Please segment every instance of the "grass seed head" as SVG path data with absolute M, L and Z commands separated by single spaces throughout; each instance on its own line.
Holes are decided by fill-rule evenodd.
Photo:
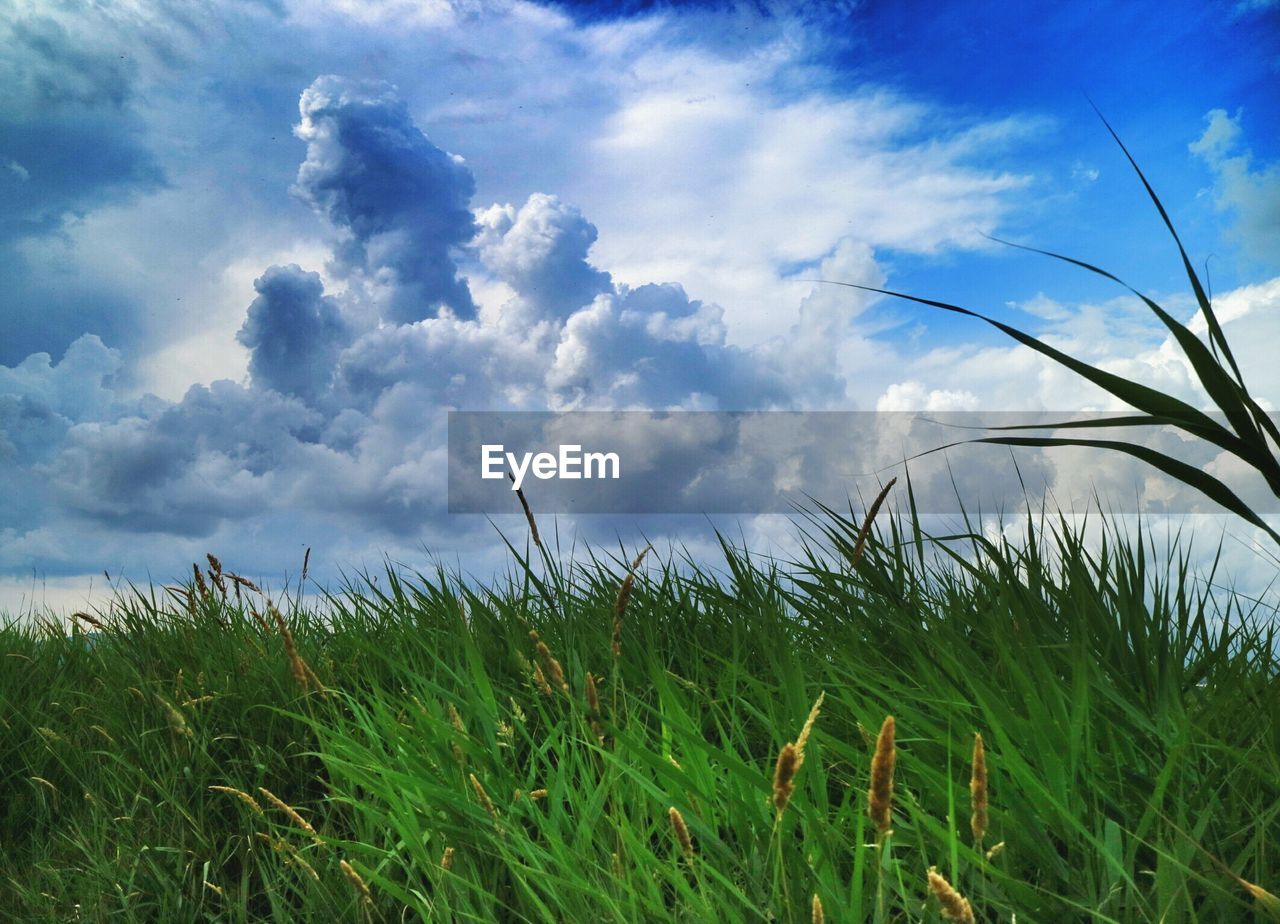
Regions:
M 107 631 L 107 625 L 86 612 L 73 612 L 71 618 L 83 621 L 87 623 L 100 631 Z
M 891 833 L 891 823 L 894 769 L 896 764 L 895 721 L 893 716 L 887 716 L 882 725 L 876 743 L 876 748 L 871 765 L 871 783 L 868 793 L 868 813 L 882 839 Z
M 180 710 L 167 700 L 162 697 L 157 696 L 171 731 L 176 735 L 188 738 L 194 737 L 192 732 Z
M 549 678 L 550 682 L 567 694 L 569 693 L 569 687 L 561 664 L 552 654 L 548 646 L 540 638 L 536 630 L 530 629 L 529 635 L 535 646 L 535 651 L 544 670 L 544 679 Z
M 211 595 L 200 568 L 198 564 L 193 562 L 192 565 L 195 585 L 199 592 L 202 599 L 208 600 Z
M 984 745 L 981 733 L 976 733 L 974 741 L 970 787 L 972 811 L 971 828 L 975 845 L 981 845 L 987 832 L 989 817 L 988 786 L 988 777 Z
M 691 861 L 694 857 L 694 848 L 693 841 L 683 815 L 676 807 L 672 806 L 668 812 L 670 824 L 676 841 L 685 857 Z
M 961 895 L 944 877 L 937 873 L 936 868 L 931 868 L 928 872 L 928 885 L 930 890 L 939 900 L 944 918 L 962 924 L 976 924 L 974 914 L 968 900 Z
M 368 886 L 357 870 L 346 860 L 343 859 L 339 861 L 339 865 L 344 875 L 360 895 L 363 902 L 367 905 L 373 905 L 373 898 Z
M 444 849 L 440 862 L 440 866 L 443 870 L 448 871 L 452 869 L 454 863 L 455 849 L 451 846 Z
M 649 543 L 634 559 L 626 576 L 621 583 L 615 601 L 611 646 L 613 655 L 616 659 L 621 655 L 622 629 L 625 615 L 634 585 L 635 573 L 652 547 Z
M 261 816 L 265 814 L 260 804 L 248 793 L 229 786 L 214 785 L 209 787 L 210 791 L 220 792 L 234 796 L 247 805 L 253 810 L 255 814 Z
M 794 778 L 799 765 L 798 750 L 794 743 L 787 743 L 782 748 L 777 759 L 773 781 L 772 798 L 772 803 L 777 812 L 781 813 L 785 809 L 794 790 Z
M 797 752 L 797 770 L 799 769 L 799 765 L 803 763 L 805 748 L 813 728 L 820 713 L 825 697 L 825 692 L 821 692 L 813 704 L 800 733 L 795 743 Z
M 533 672 L 535 684 L 541 693 L 546 696 L 552 696 L 554 692 L 547 680 L 540 664 L 534 663 L 533 668 Z
M 860 560 L 865 550 L 865 544 L 869 536 L 875 517 L 889 492 L 896 482 L 896 478 L 892 478 L 884 486 L 876 497 L 868 511 L 865 521 L 856 538 L 854 548 L 849 556 L 851 566 L 856 566 Z
M 482 806 L 488 815 L 496 822 L 498 817 L 496 808 L 489 795 L 482 784 L 473 772 L 469 776 L 470 782 L 475 793 Z
M 517 487 L 515 492 L 520 503 L 530 529 L 531 537 L 535 545 L 540 549 L 543 547 L 536 521 L 522 489 Z M 514 473 L 508 472 L 508 476 L 514 486 L 515 480 Z
M 812 910 L 811 917 L 812 924 L 825 924 L 825 914 L 822 903 L 818 895 L 815 893 L 812 898 L 811 909 Z
M 293 808 L 265 787 L 260 786 L 258 791 L 279 810 L 283 813 L 299 828 L 307 833 L 319 844 L 320 839 L 317 832 L 312 825 Z

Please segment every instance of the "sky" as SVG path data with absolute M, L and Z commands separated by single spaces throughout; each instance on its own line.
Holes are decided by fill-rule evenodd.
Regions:
M 1112 124 L 1157 189 L 1197 266 L 1204 269 L 1251 389 L 1270 408 L 1280 399 L 1280 106 L 1280 6 L 1272 0 L 1173 0 L 1119 4 L 974 2 L 540 3 L 505 0 L 123 0 L 108 5 L 0 0 L 0 480 L 0 611 L 93 606 L 113 584 L 175 581 L 210 550 L 235 569 L 279 586 L 311 547 L 312 577 L 322 584 L 387 561 L 487 575 L 502 566 L 501 531 L 520 537 L 521 519 L 447 513 L 446 411 L 656 410 L 1087 411 L 1114 407 L 1108 398 L 978 323 L 812 279 L 888 286 L 992 312 L 1093 363 L 1205 406 L 1208 401 L 1150 313 L 1114 284 L 992 241 L 992 237 L 1069 253 L 1108 268 L 1191 323 L 1196 315 L 1175 247 L 1098 112 Z M 707 521 L 559 517 L 562 535 L 613 548 L 657 537 L 708 553 L 715 548 Z M 762 516 L 732 524 L 750 545 L 786 547 L 788 528 Z M 1048 459 L 1050 475 L 1080 479 L 1078 467 Z M 1247 580 L 1266 572 L 1248 553 L 1237 562 Z M 1261 541 L 1235 523 L 1239 549 Z

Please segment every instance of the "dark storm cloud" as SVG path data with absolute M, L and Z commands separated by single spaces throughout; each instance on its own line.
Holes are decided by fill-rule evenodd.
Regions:
M 296 264 L 269 267 L 253 284 L 258 296 L 249 306 L 246 319 L 236 339 L 252 351 L 249 368 L 254 384 L 312 402 L 328 388 L 339 351 L 349 336 L 335 300 L 325 295 L 322 281 L 317 273 L 304 271 Z
M 474 316 L 476 310 L 466 282 L 459 279 L 452 251 L 469 242 L 477 230 L 469 205 L 475 186 L 471 172 L 460 160 L 432 144 L 415 125 L 406 106 L 389 85 L 322 76 L 303 92 L 300 103 L 301 121 L 295 132 L 308 143 L 306 159 L 299 169 L 295 189 L 298 195 L 347 235 L 335 258 L 340 269 L 365 273 L 379 282 L 382 275 L 395 291 L 385 309 L 389 321 L 410 322 L 434 315 L 442 304 L 463 318 Z

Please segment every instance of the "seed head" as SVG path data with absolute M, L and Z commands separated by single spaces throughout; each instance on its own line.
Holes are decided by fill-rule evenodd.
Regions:
M 356 869 L 343 858 L 339 864 L 344 875 L 360 895 L 363 902 L 367 905 L 373 905 L 373 899 L 370 891 L 367 885 Z
M 988 787 L 988 778 L 983 737 L 979 734 L 975 734 L 972 761 L 972 770 L 970 786 L 972 810 L 971 827 L 975 845 L 981 845 L 987 831 L 989 818 Z
M 482 784 L 473 772 L 468 775 L 472 786 L 482 806 L 492 819 L 497 820 L 497 811 L 490 797 Z
M 671 806 L 668 813 L 674 836 L 684 855 L 690 862 L 694 857 L 694 845 L 689 831 L 682 814 L 676 807 Z
M 931 867 L 928 873 L 928 885 L 930 890 L 938 899 L 941 906 L 943 916 L 948 920 L 964 924 L 976 924 L 974 914 L 968 900 L 955 890 L 947 880 L 936 872 L 936 868 Z
M 868 793 L 868 813 L 881 838 L 886 837 L 891 831 L 891 818 L 894 769 L 896 761 L 895 732 L 895 721 L 893 716 L 887 716 L 882 725 L 876 743 L 876 748 L 871 765 L 871 783 Z
M 649 544 L 639 553 L 633 561 L 627 575 L 620 584 L 615 603 L 612 636 L 612 652 L 615 659 L 619 657 L 621 653 L 622 632 L 624 617 L 631 595 L 635 578 L 634 574 L 653 545 Z
M 799 765 L 798 751 L 794 743 L 787 743 L 782 748 L 777 759 L 773 781 L 772 802 L 777 812 L 781 813 L 786 807 L 794 789 L 794 778 Z

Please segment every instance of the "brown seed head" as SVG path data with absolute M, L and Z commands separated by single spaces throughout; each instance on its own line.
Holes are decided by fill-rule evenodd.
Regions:
M 553 695 L 553 691 L 547 680 L 540 664 L 534 663 L 533 670 L 535 684 L 543 695 L 548 696 Z
M 319 843 L 319 838 L 318 834 L 311 824 L 293 808 L 269 790 L 260 786 L 258 791 L 279 810 L 283 813 L 298 827 L 310 835 Z
M 867 812 L 881 837 L 886 837 L 891 830 L 893 807 L 893 764 L 897 763 L 897 750 L 893 740 L 895 733 L 895 726 L 892 715 L 886 715 L 876 740 L 876 754 L 872 759 L 872 785 L 867 792 Z
M 694 845 L 689 831 L 682 814 L 676 807 L 671 806 L 668 813 L 670 822 L 674 836 L 684 855 L 687 859 L 692 860 L 694 856 Z
M 987 831 L 989 818 L 988 785 L 988 777 L 984 745 L 982 737 L 980 733 L 975 734 L 972 761 L 972 770 L 970 786 L 972 811 L 971 828 L 975 845 L 981 845 Z
M 234 796 L 247 805 L 258 815 L 264 815 L 263 810 L 258 802 L 248 793 L 231 787 L 214 785 L 208 788 L 212 791 L 226 793 Z
M 210 592 L 198 564 L 192 563 L 195 584 L 199 591 L 202 598 L 207 599 L 210 597 Z
M 344 875 L 360 895 L 363 902 L 367 905 L 373 905 L 373 899 L 370 891 L 366 883 L 360 875 L 350 863 L 343 858 L 339 864 Z
M 250 591 L 261 594 L 259 587 L 252 581 L 237 574 L 231 573 L 226 574 L 237 586 L 241 586 Z
M 92 615 L 82 612 L 76 612 L 72 614 L 72 618 L 80 620 L 85 622 L 97 629 L 104 632 L 108 627 Z
M 928 872 L 928 885 L 930 890 L 938 899 L 941 906 L 943 916 L 948 920 L 965 924 L 976 924 L 974 914 L 968 900 L 952 887 L 945 878 L 936 872 L 936 868 L 931 868 Z
M 207 553 L 206 557 L 209 563 L 210 569 L 210 578 L 224 599 L 227 594 L 227 587 L 223 575 L 222 566 L 218 558 L 211 553 Z
M 876 743 L 876 748 L 871 765 L 871 783 L 868 793 L 868 809 L 869 815 L 881 838 L 891 833 L 891 819 L 894 769 L 896 761 L 895 732 L 895 721 L 893 716 L 887 716 L 882 725 Z
M 793 781 L 798 767 L 798 751 L 794 743 L 787 743 L 782 748 L 777 759 L 773 781 L 772 803 L 777 812 L 781 813 L 788 803 L 794 789 Z
M 483 808 L 490 817 L 496 821 L 498 816 L 496 808 L 490 797 L 484 787 L 473 772 L 468 775 L 472 786 Z
M 825 920 L 825 915 L 822 903 L 818 895 L 815 893 L 812 899 L 812 924 L 824 924 Z
M 615 601 L 612 637 L 612 652 L 615 659 L 621 655 L 622 630 L 625 614 L 631 595 L 635 578 L 634 574 L 653 545 L 649 544 L 639 553 L 633 561 L 627 575 L 621 583 Z
M 822 705 L 825 699 L 825 692 L 820 692 L 811 709 L 799 735 L 795 743 L 797 752 L 797 771 L 803 762 L 806 745 L 821 710 Z
M 455 848 L 451 847 L 446 847 L 443 852 L 440 862 L 441 868 L 446 871 L 451 870 L 454 862 Z
M 530 529 L 531 537 L 535 545 L 541 550 L 542 544 L 536 522 L 529 505 L 521 488 L 514 488 L 517 496 L 527 520 Z M 508 476 L 514 486 L 515 480 L 514 473 L 508 472 Z
M 850 555 L 850 566 L 856 566 L 863 554 L 866 541 L 869 536 L 872 525 L 877 514 L 888 493 L 896 482 L 896 478 L 893 478 L 882 488 L 869 509 L 865 521 L 856 538 L 855 546 Z

